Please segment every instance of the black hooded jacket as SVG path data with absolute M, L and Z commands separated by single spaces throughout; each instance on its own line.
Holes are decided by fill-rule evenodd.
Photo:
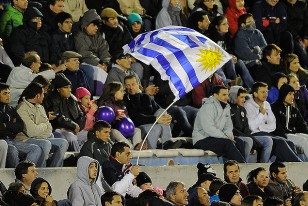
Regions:
M 13 30 L 10 40 L 11 44 L 10 47 L 12 56 L 12 60 L 15 66 L 19 66 L 23 57 L 26 52 L 31 51 L 36 51 L 40 57 L 42 62 L 49 63 L 49 51 L 51 43 L 51 40 L 48 34 L 42 28 L 38 30 L 36 28 L 36 23 L 31 22 L 31 19 L 37 17 L 43 17 L 42 13 L 38 9 L 34 7 L 29 7 L 24 13 L 23 25 L 19 26 Z
M 307 125 L 302 116 L 297 108 L 292 105 L 285 105 L 284 101 L 289 92 L 294 92 L 294 89 L 289 85 L 285 84 L 281 86 L 279 93 L 279 97 L 277 101 L 272 105 L 272 110 L 276 118 L 276 130 L 272 133 L 275 135 L 285 137 L 287 133 L 308 133 L 308 129 Z

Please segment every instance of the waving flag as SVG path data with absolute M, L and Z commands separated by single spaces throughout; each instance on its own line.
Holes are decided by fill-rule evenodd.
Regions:
M 175 96 L 175 100 L 179 99 L 195 87 L 201 83 L 218 69 L 222 67 L 231 58 L 229 54 L 208 38 L 192 29 L 176 26 L 171 26 L 138 35 L 133 41 L 123 47 L 125 53 L 129 53 L 134 57 L 147 64 L 151 64 L 160 74 L 163 80 L 169 80 L 169 85 Z

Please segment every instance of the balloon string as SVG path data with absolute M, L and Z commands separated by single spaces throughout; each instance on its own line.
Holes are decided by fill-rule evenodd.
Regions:
M 166 111 L 177 101 L 173 101 L 158 117 L 157 119 L 156 117 L 156 120 L 153 124 L 150 129 L 147 133 L 143 141 L 142 140 L 142 144 L 139 150 L 138 154 L 137 161 L 136 165 L 138 165 L 141 152 L 142 149 L 144 144 L 147 139 L 147 138 L 155 125 L 162 116 L 163 115 L 167 112 Z

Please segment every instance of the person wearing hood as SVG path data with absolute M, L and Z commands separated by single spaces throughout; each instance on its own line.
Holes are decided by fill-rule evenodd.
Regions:
M 308 129 L 307 124 L 304 120 L 299 110 L 293 105 L 294 101 L 294 97 L 295 91 L 293 87 L 287 84 L 281 86 L 279 93 L 279 97 L 277 101 L 272 105 L 272 109 L 274 114 L 276 118 L 276 128 L 273 134 L 284 137 L 291 141 L 298 147 L 302 149 L 306 157 L 308 157 Z
M 247 112 L 248 124 L 253 136 L 270 136 L 273 141 L 273 149 L 274 147 L 273 153 L 278 158 L 283 161 L 292 162 L 302 162 L 295 152 L 296 151 L 294 143 L 280 136 L 272 134 L 276 128 L 276 119 L 272 111 L 270 104 L 266 101 L 268 93 L 268 87 L 266 83 L 260 82 L 255 82 L 251 90 L 252 95 L 250 95 L 248 100 L 245 102 L 244 106 Z
M 254 20 L 253 15 L 249 13 L 245 13 L 247 14 L 242 14 L 238 19 L 238 30 L 234 37 L 234 51 L 235 55 L 239 58 L 245 63 L 248 68 L 250 68 L 258 64 L 260 64 L 261 54 L 262 49 L 267 45 L 267 44 L 262 33 L 257 29 L 256 28 Z M 252 74 L 253 78 L 255 77 Z
M 13 30 L 10 39 L 11 44 L 10 45 L 11 58 L 15 66 L 19 66 L 21 63 L 23 55 L 28 51 L 36 51 L 41 58 L 42 62 L 49 62 L 50 58 L 50 53 L 49 51 L 51 43 L 51 40 L 48 34 L 42 28 L 42 24 L 43 14 L 35 7 L 28 7 L 24 13 L 23 20 L 23 25 L 19 26 Z
M 242 139 L 245 143 L 245 156 L 247 161 L 249 155 L 254 143 L 260 151 L 258 151 L 258 162 L 267 162 L 269 161 L 273 143 L 271 137 L 267 136 L 252 136 L 252 132 L 249 128 L 249 126 L 246 109 L 244 107 L 245 100 L 247 92 L 243 87 L 239 86 L 234 86 L 230 88 L 229 95 L 229 100 L 231 108 L 231 114 L 233 125 L 233 131 L 235 135 Z M 245 197 L 247 195 L 241 194 Z
M 78 159 L 77 166 L 77 180 L 71 184 L 68 190 L 68 198 L 72 203 L 72 205 L 77 206 L 90 206 L 88 205 L 102 206 L 101 201 L 102 192 L 99 187 L 96 183 L 99 177 L 100 165 L 98 161 L 92 158 L 85 156 L 83 156 Z
M 162 3 L 162 8 L 158 14 L 156 18 L 156 29 L 162 28 L 168 26 L 180 26 L 182 25 L 181 16 L 180 18 L 181 10 L 182 10 L 180 0 L 163 0 Z
M 228 90 L 225 86 L 217 85 L 211 90 L 213 95 L 205 100 L 202 106 L 199 110 L 195 121 L 194 128 L 192 136 L 194 147 L 205 150 L 210 150 L 214 152 L 218 155 L 222 156 L 228 159 L 233 159 L 244 164 L 245 160 L 241 153 L 236 146 L 233 133 L 233 128 L 230 111 L 230 106 L 228 103 Z
M 229 30 L 231 37 L 235 37 L 234 36 L 238 29 L 238 18 L 243 14 L 247 14 L 246 9 L 244 6 L 245 3 L 244 0 L 228 0 L 229 4 L 229 5 L 226 10 L 226 16 L 228 20 L 229 24 Z
M 100 68 L 107 72 L 107 68 L 109 64 L 110 58 L 109 50 L 109 46 L 103 35 L 99 32 L 99 28 L 101 24 L 101 19 L 94 9 L 89 9 L 84 15 L 81 21 L 81 25 L 74 37 L 75 39 L 75 46 L 78 53 L 82 55 L 81 60 L 86 63 Z

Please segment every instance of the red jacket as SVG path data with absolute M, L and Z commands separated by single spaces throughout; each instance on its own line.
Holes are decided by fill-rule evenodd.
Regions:
M 233 38 L 238 29 L 238 18 L 243 14 L 247 13 L 245 8 L 241 9 L 243 10 L 238 10 L 236 7 L 236 0 L 228 0 L 229 4 L 229 5 L 226 11 L 226 15 L 229 25 L 229 31 L 230 33 L 232 38 Z

